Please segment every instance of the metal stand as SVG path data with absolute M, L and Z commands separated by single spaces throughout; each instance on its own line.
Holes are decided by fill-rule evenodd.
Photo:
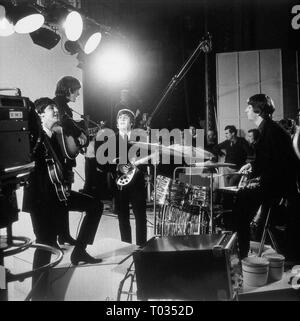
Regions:
M 209 229 L 209 233 L 212 234 L 214 233 L 213 214 L 213 182 L 214 184 L 213 177 L 213 168 L 211 168 L 210 173 L 210 212 Z
M 154 236 L 157 236 L 157 222 L 156 205 L 156 186 L 157 170 L 157 164 L 155 161 L 154 168 L 154 194 L 153 205 L 154 221 Z
M 9 282 L 22 281 L 27 278 L 31 277 L 37 273 L 42 273 L 50 269 L 59 264 L 63 257 L 62 251 L 52 247 L 41 244 L 32 244 L 32 242 L 29 238 L 23 237 L 15 237 L 11 235 L 11 228 L 9 227 L 7 236 L 1 238 L 2 244 L 0 252 L 0 265 L 4 266 L 4 257 L 10 256 L 24 251 L 30 248 L 34 248 L 51 252 L 52 254 L 57 255 L 53 262 L 33 270 L 17 274 L 13 274 L 7 269 L 5 278 L 6 286 L 5 290 L 0 290 L 0 301 L 7 301 L 8 299 L 7 285 Z M 27 296 L 25 300 L 29 300 L 33 293 L 34 289 L 33 288 Z M 42 274 L 41 278 L 44 276 Z
M 273 235 L 273 234 L 270 229 L 270 225 L 269 221 L 272 207 L 270 207 L 265 222 L 263 233 L 261 241 L 259 248 L 258 257 L 261 257 L 263 250 L 265 242 L 267 235 L 269 235 L 272 245 L 273 246 L 276 253 L 278 253 L 278 249 L 277 244 Z
M 125 275 L 123 279 L 121 281 L 118 289 L 117 300 L 117 301 L 121 301 L 121 295 L 123 294 L 127 294 L 127 300 L 125 301 L 132 301 L 134 295 L 136 295 L 136 291 L 135 293 L 133 287 L 135 280 L 135 270 L 133 266 L 134 264 L 134 260 L 132 260 L 132 262 L 127 270 Z M 129 285 L 129 291 L 125 291 L 123 290 L 124 286 L 126 280 L 129 280 L 130 284 Z M 132 257 L 132 253 L 128 258 L 127 259 L 130 257 Z

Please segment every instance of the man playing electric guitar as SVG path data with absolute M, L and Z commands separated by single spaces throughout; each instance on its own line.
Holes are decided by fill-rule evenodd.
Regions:
M 63 159 L 53 131 L 53 127 L 58 120 L 58 111 L 54 101 L 48 98 L 40 98 L 35 102 L 36 110 L 41 120 L 42 129 L 39 141 L 33 157 L 36 163 L 34 171 L 30 174 L 28 186 L 24 187 L 23 211 L 29 212 L 31 216 L 34 232 L 36 236 L 36 242 L 52 246 L 57 246 L 57 237 L 60 230 L 60 216 L 67 211 L 85 211 L 86 214 L 81 225 L 76 244 L 71 255 L 71 261 L 75 266 L 80 262 L 93 264 L 101 262 L 101 259 L 97 259 L 89 255 L 86 251 L 87 245 L 93 243 L 94 239 L 102 213 L 103 207 L 102 203 L 87 195 L 70 190 L 64 193 L 65 199 L 59 197 L 57 186 L 63 188 L 65 184 L 64 180 L 65 168 L 60 168 L 63 178 L 50 172 L 60 169 L 55 161 L 57 158 L 63 167 Z M 36 250 L 34 257 L 33 267 L 37 268 L 50 262 L 51 254 L 47 252 Z M 39 299 L 45 295 L 44 284 L 40 284 L 40 287 L 36 293 Z M 38 276 L 33 278 L 33 284 L 38 277 Z M 54 183 L 55 176 L 57 179 Z
M 121 174 L 126 174 L 132 166 L 124 164 L 118 164 L 116 165 L 110 165 L 110 170 L 113 177 L 112 187 L 112 192 L 115 199 L 115 209 L 118 216 L 121 240 L 125 242 L 132 243 L 132 239 L 130 221 L 130 215 L 129 204 L 131 203 L 136 223 L 136 245 L 142 245 L 147 241 L 146 208 L 146 196 L 147 196 L 145 184 L 145 176 L 142 170 L 138 171 L 134 178 L 134 181 L 120 189 L 115 182 L 119 176 L 118 173 L 121 169 Z M 128 147 L 124 149 L 127 153 L 130 146 L 127 144 L 127 140 L 130 140 L 130 136 L 135 117 L 134 113 L 128 109 L 121 109 L 117 115 L 117 127 L 119 132 L 116 136 L 117 147 L 116 149 L 118 154 L 120 144 Z M 117 158 L 121 157 L 117 154 Z
M 58 110 L 58 118 L 61 126 L 57 126 L 55 130 L 58 134 L 57 137 L 61 148 L 63 144 L 67 144 L 71 139 L 71 142 L 76 142 L 75 149 L 76 152 L 74 157 L 67 157 L 70 152 L 66 145 L 62 150 L 67 150 L 69 153 L 64 154 L 65 158 L 64 160 L 66 172 L 65 177 L 68 182 L 69 190 L 74 182 L 74 174 L 73 169 L 76 165 L 75 157 L 78 155 L 79 150 L 78 145 L 83 145 L 87 144 L 87 137 L 82 129 L 76 125 L 76 124 L 73 120 L 73 113 L 68 104 L 69 102 L 75 103 L 80 94 L 81 85 L 78 79 L 71 76 L 65 76 L 58 81 L 56 87 L 54 101 Z M 71 245 L 75 245 L 75 240 L 71 237 L 69 229 L 69 213 L 66 213 L 62 218 L 58 240 L 60 244 L 68 243 Z

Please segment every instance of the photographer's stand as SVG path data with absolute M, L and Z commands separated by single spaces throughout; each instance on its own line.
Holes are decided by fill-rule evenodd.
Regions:
M 15 254 L 20 253 L 30 248 L 34 248 L 50 252 L 56 256 L 54 260 L 48 264 L 47 264 L 36 269 L 16 274 L 11 273 L 9 270 L 5 269 L 4 275 L 1 275 L 0 277 L 4 279 L 3 284 L 5 289 L 0 289 L 0 301 L 8 301 L 8 291 L 7 286 L 9 282 L 13 282 L 18 281 L 23 282 L 27 278 L 31 277 L 36 274 L 41 274 L 39 281 L 42 279 L 45 272 L 59 264 L 62 259 L 63 255 L 62 251 L 53 247 L 48 246 L 40 244 L 32 244 L 32 242 L 29 238 L 25 237 L 16 237 L 12 235 L 12 228 L 10 224 L 7 228 L 7 235 L 3 236 L 0 236 L 0 266 L 4 267 L 4 258 Z M 27 296 L 25 300 L 30 300 L 37 284 L 36 283 L 34 287 Z
M 39 281 L 43 278 L 43 273 L 57 265 L 62 259 L 63 255 L 61 251 L 52 247 L 40 244 L 32 244 L 32 242 L 29 238 L 13 236 L 12 229 L 12 223 L 18 219 L 18 209 L 15 194 L 16 189 L 20 186 L 24 186 L 28 178 L 30 172 L 33 170 L 35 163 L 33 162 L 21 166 L 7 167 L 2 170 L 0 168 L 0 206 L 0 219 L 0 228 L 7 231 L 5 235 L 0 235 L 0 301 L 8 301 L 8 291 L 7 286 L 9 282 L 22 281 L 27 278 L 31 277 L 36 274 L 41 274 Z M 35 248 L 39 250 L 47 251 L 55 255 L 55 259 L 50 263 L 33 270 L 17 274 L 13 274 L 9 270 L 5 268 L 4 259 L 8 257 L 22 252 L 30 248 Z M 30 300 L 33 292 L 31 291 L 25 300 Z

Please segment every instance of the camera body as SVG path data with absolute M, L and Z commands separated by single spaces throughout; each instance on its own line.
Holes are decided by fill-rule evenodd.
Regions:
M 5 169 L 24 165 L 30 163 L 31 159 L 30 146 L 29 119 L 29 114 L 30 104 L 27 98 L 16 96 L 6 96 L 0 95 L 0 146 L 1 150 L 0 157 L 0 171 L 4 171 Z
M 16 196 L 16 189 L 21 185 L 25 184 L 29 176 L 30 171 L 34 168 L 34 162 L 32 162 L 32 139 L 34 132 L 34 128 L 37 128 L 37 124 L 35 124 L 35 116 L 33 105 L 27 97 L 0 95 L 0 228 L 6 227 L 18 219 L 18 211 Z

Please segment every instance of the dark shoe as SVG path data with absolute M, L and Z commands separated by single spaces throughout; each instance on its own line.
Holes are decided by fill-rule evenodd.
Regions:
M 80 261 L 81 262 L 89 264 L 94 264 L 101 263 L 102 261 L 102 259 L 97 259 L 91 256 L 84 250 L 78 250 L 74 249 L 71 255 L 71 263 L 74 265 L 78 265 Z
M 68 244 L 72 246 L 75 246 L 76 244 L 76 240 L 74 239 L 69 235 L 70 236 L 59 236 L 58 239 L 58 243 L 62 245 L 64 244 Z

